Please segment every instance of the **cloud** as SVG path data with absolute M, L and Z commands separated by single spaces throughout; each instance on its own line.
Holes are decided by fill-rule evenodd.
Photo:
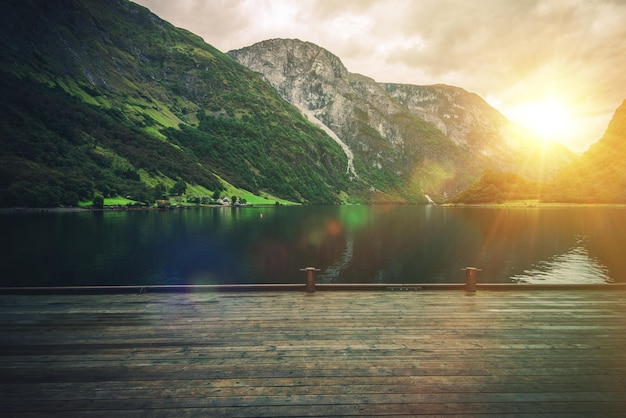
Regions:
M 318 44 L 340 57 L 348 69 L 378 80 L 422 85 L 440 83 L 459 86 L 487 98 L 506 114 L 506 109 L 545 95 L 558 96 L 568 103 L 581 122 L 586 120 L 595 127 L 578 131 L 578 137 L 569 140 L 579 151 L 600 138 L 613 112 L 626 97 L 626 78 L 622 70 L 626 67 L 626 2 L 619 0 L 359 0 L 218 0 L 136 0 L 162 18 L 202 36 L 205 41 L 223 51 L 240 48 L 271 38 L 296 38 Z

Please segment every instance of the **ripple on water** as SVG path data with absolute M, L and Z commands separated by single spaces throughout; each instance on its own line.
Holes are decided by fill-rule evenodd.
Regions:
M 608 273 L 608 269 L 597 259 L 591 256 L 586 248 L 584 238 L 578 238 L 576 246 L 572 248 L 566 253 L 554 255 L 550 259 L 533 264 L 533 268 L 524 271 L 524 273 L 512 276 L 511 280 L 516 283 L 539 284 L 596 284 L 613 282 Z

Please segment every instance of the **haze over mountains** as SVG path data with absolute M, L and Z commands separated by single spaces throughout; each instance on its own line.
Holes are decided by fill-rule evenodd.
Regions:
M 91 199 L 97 191 L 107 196 L 125 196 L 147 204 L 157 199 L 162 186 L 185 185 L 187 196 L 227 193 L 248 194 L 305 203 L 378 202 L 442 202 L 473 184 L 486 170 L 515 173 L 535 180 L 550 180 L 575 157 L 561 145 L 543 145 L 512 123 L 476 95 L 454 86 L 418 86 L 378 83 L 368 77 L 348 72 L 338 57 L 313 44 L 295 40 L 269 40 L 225 55 L 189 32 L 174 27 L 143 8 L 124 0 L 69 0 L 62 2 L 23 1 L 3 3 L 0 7 L 0 81 L 4 95 L 0 133 L 0 206 L 65 206 Z M 598 165 L 623 170 L 623 160 L 604 165 L 600 160 L 614 158 L 611 152 L 593 151 Z M 612 129 L 608 149 L 623 143 L 623 130 Z
M 559 172 L 555 180 L 548 184 L 544 199 L 559 202 L 600 203 L 626 203 L 626 99 L 615 112 L 603 137 L 597 142 L 591 146 L 589 150 L 564 169 Z

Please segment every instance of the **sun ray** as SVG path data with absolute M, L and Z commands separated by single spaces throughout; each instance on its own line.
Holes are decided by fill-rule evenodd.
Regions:
M 520 104 L 512 108 L 509 112 L 509 117 L 516 122 L 538 134 L 542 139 L 549 140 L 558 140 L 567 135 L 571 125 L 571 117 L 565 105 L 559 101 L 551 97 L 547 97 L 536 101 L 532 101 Z

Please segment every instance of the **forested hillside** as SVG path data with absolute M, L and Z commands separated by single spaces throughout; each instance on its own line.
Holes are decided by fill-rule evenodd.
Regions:
M 347 160 L 340 147 L 324 132 L 310 123 L 256 75 L 191 33 L 174 27 L 143 8 L 124 0 L 70 0 L 50 2 L 26 0 L 0 4 L 0 81 L 3 93 L 0 133 L 0 206 L 44 206 L 73 205 L 98 193 L 108 196 L 128 196 L 137 201 L 150 203 L 177 184 L 183 184 L 188 194 L 210 195 L 234 187 L 260 195 L 307 203 L 337 203 L 348 196 Z M 351 190 L 358 192 L 360 186 L 353 184 Z

